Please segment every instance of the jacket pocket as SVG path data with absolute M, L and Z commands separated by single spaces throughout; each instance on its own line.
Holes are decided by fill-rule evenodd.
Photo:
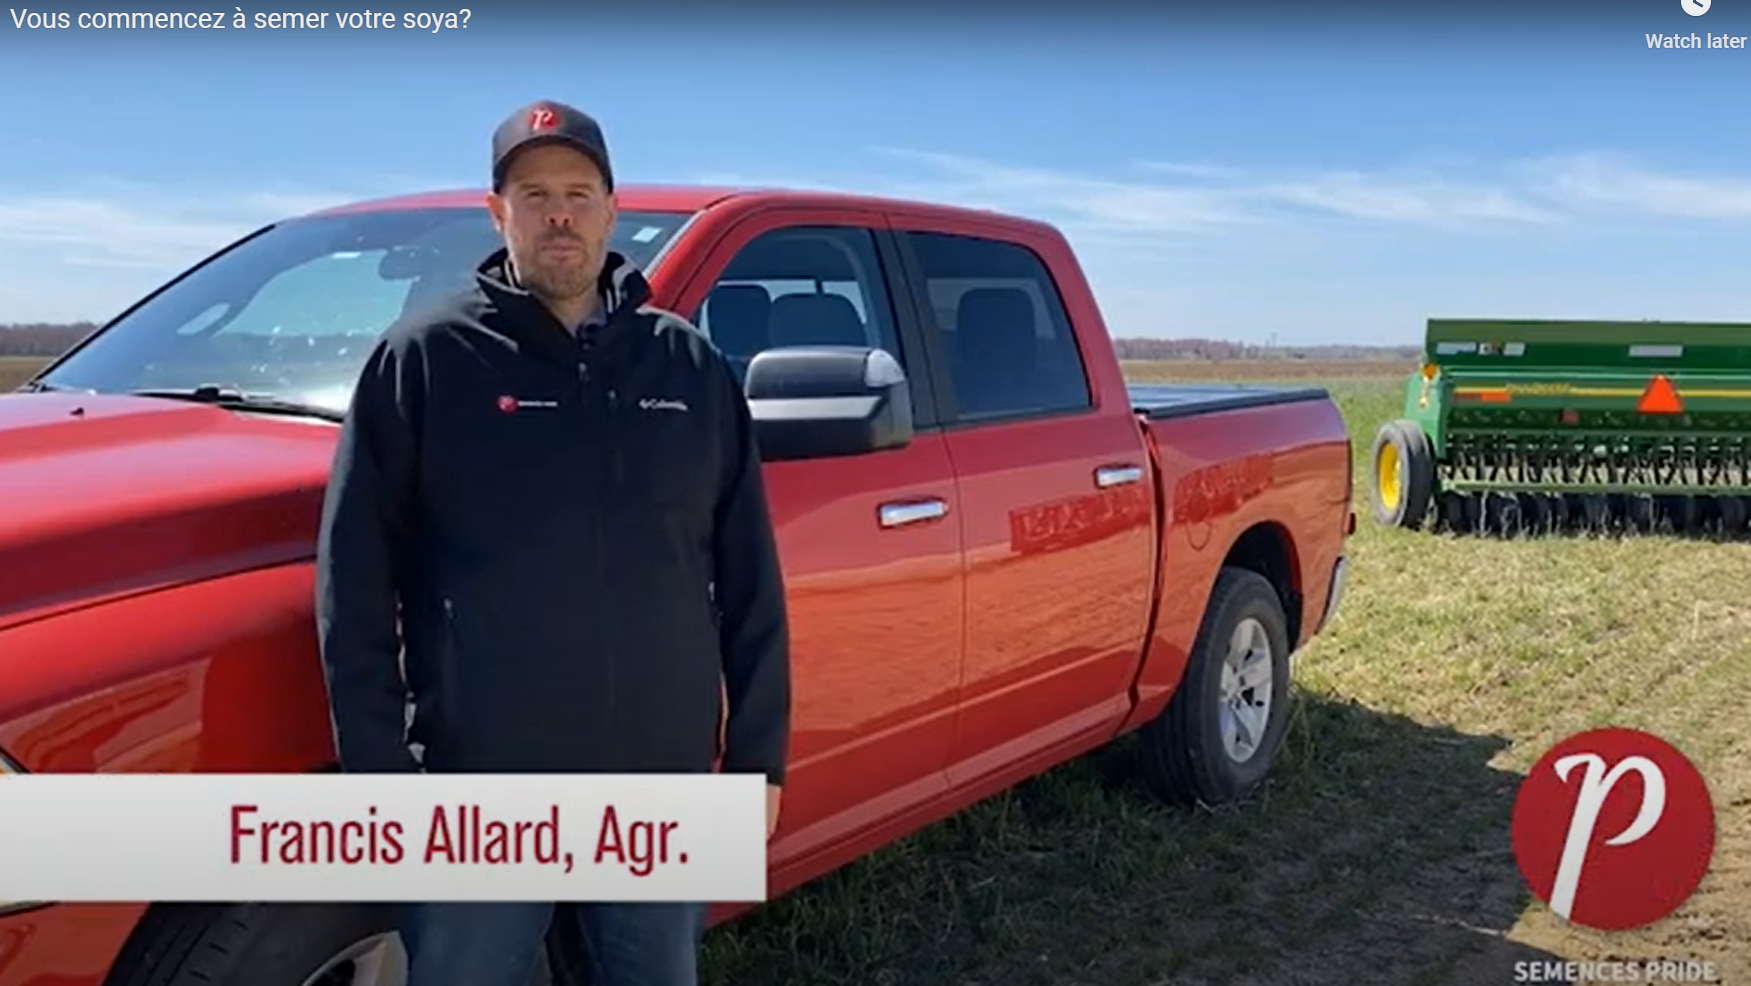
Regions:
M 454 600 L 446 597 L 442 600 L 441 611 L 442 616 L 437 648 L 435 667 L 427 670 L 428 686 L 432 693 L 423 705 L 436 713 L 436 722 L 426 724 L 425 730 L 430 733 L 429 745 L 442 749 L 454 742 L 449 735 L 461 712 L 457 700 L 460 689 L 458 679 L 461 668 L 461 651 Z

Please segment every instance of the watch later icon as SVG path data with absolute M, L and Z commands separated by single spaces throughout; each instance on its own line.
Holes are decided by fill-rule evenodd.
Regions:
M 1700 16 L 1706 13 L 1710 8 L 1712 0 L 1679 0 L 1680 5 L 1684 12 L 1691 16 Z

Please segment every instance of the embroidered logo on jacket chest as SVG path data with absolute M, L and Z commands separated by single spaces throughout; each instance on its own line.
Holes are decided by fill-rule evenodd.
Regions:
M 502 395 L 497 398 L 496 403 L 498 410 L 504 413 L 513 413 L 521 409 L 550 409 L 559 407 L 559 402 L 555 400 L 519 398 L 513 395 Z

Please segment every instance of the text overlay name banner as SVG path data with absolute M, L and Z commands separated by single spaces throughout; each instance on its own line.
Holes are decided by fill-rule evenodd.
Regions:
M 0 776 L 0 901 L 759 901 L 767 894 L 765 780 L 760 775 L 526 775 L 438 774 L 372 775 L 103 775 L 43 774 Z

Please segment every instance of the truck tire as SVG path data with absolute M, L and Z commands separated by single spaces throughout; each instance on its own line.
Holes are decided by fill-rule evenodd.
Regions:
M 301 904 L 163 904 L 152 906 L 118 958 L 106 986 L 405 986 L 405 957 L 393 927 L 393 911 L 385 905 Z M 580 981 L 554 971 L 575 964 L 544 962 L 529 986 L 579 986 Z M 557 946 L 549 939 L 550 962 Z
M 1249 795 L 1264 779 L 1280 746 L 1288 719 L 1290 639 L 1283 604 L 1273 585 L 1261 575 L 1248 569 L 1226 568 L 1220 570 L 1180 685 L 1163 712 L 1139 731 L 1144 781 L 1155 796 L 1170 803 L 1215 805 L 1236 801 Z M 1248 734 L 1233 710 L 1242 706 L 1254 709 L 1260 725 L 1248 744 L 1236 744 Z M 1252 687 L 1236 686 L 1233 669 L 1237 663 L 1251 676 L 1269 677 Z

